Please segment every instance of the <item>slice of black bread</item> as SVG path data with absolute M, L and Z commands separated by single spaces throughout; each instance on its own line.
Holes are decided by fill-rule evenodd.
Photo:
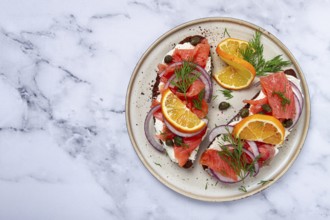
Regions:
M 195 47 L 195 46 L 203 40 L 206 38 L 200 35 L 192 35 L 194 36 L 189 36 L 185 38 L 177 44 L 175 46 L 180 45 L 184 45 L 182 44 L 188 43 Z M 160 79 L 159 72 L 156 77 L 155 82 L 152 89 L 152 99 L 155 99 L 159 101 L 160 97 L 159 99 L 160 93 L 159 88 L 161 84 Z M 172 154 L 171 150 L 171 147 L 166 145 L 166 143 L 160 140 L 159 139 L 160 142 L 164 147 L 166 151 L 167 155 L 168 155 Z M 193 160 L 189 159 L 183 167 L 184 168 L 189 168 L 192 166 L 195 159 L 197 155 L 197 153 L 195 153 L 195 156 Z M 209 54 L 209 69 L 207 69 L 207 71 L 210 75 L 212 71 L 212 65 L 211 54 Z M 160 61 L 164 64 L 165 64 L 164 61 L 166 54 L 164 54 L 163 60 Z M 157 120 L 154 116 L 154 123 L 156 127 L 156 120 Z M 176 163 L 171 156 L 169 156 L 172 161 Z M 198 150 L 199 149 L 199 145 L 196 149 Z M 172 48 L 174 49 L 176 47 Z M 204 138 L 206 136 L 205 134 Z M 172 149 L 173 151 L 173 146 Z

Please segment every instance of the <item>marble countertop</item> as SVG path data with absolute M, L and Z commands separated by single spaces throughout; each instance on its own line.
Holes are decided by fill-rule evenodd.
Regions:
M 184 219 L 329 219 L 330 215 L 330 130 L 326 108 L 330 106 L 330 80 L 327 72 L 330 68 L 330 31 L 328 22 L 330 18 L 330 2 L 326 0 L 308 1 L 230 1 L 180 1 L 158 0 L 117 1 L 113 0 L 79 1 L 44 1 L 38 0 L 16 1 L 0 1 L 0 97 L 1 101 L 0 110 L 0 219 L 8 220 L 29 219 Z M 125 98 L 127 86 L 134 67 L 145 50 L 161 35 L 172 28 L 185 22 L 204 17 L 233 17 L 256 24 L 271 32 L 287 46 L 300 64 L 308 83 L 312 109 L 310 129 L 302 151 L 293 165 L 283 177 L 269 188 L 246 199 L 223 203 L 211 203 L 194 200 L 180 195 L 166 187 L 154 178 L 143 165 L 134 151 L 128 136 L 125 119 Z

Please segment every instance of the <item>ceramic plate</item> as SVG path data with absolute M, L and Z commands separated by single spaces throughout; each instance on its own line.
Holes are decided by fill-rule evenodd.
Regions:
M 308 130 L 310 114 L 310 103 L 307 85 L 303 74 L 296 60 L 286 47 L 276 38 L 267 31 L 253 24 L 240 20 L 229 18 L 206 18 L 189 22 L 179 26 L 167 32 L 152 44 L 143 55 L 137 64 L 130 81 L 127 92 L 126 101 L 126 117 L 128 132 L 133 146 L 140 159 L 148 170 L 162 183 L 171 189 L 181 194 L 195 199 L 207 201 L 226 201 L 244 198 L 261 191 L 275 182 L 285 173 L 292 164 L 301 150 Z M 213 61 L 213 71 L 217 71 L 225 65 L 215 53 L 216 44 L 227 37 L 225 30 L 229 33 L 231 37 L 249 41 L 257 30 L 262 31 L 262 42 L 264 46 L 264 55 L 267 60 L 281 54 L 283 58 L 292 62 L 292 68 L 296 71 L 300 80 L 305 99 L 303 112 L 298 123 L 270 165 L 262 168 L 256 177 L 249 177 L 242 183 L 227 185 L 218 182 L 207 174 L 198 163 L 201 152 L 206 149 L 205 143 L 202 143 L 198 156 L 192 168 L 188 169 L 180 168 L 165 155 L 154 149 L 148 142 L 144 133 L 144 121 L 151 104 L 152 89 L 156 76 L 157 64 L 161 62 L 165 54 L 176 44 L 188 36 L 195 35 L 203 35 L 208 39 L 211 46 L 211 54 Z M 225 98 L 219 91 L 221 87 L 214 82 L 214 95 L 209 114 L 209 129 L 213 129 L 215 125 L 226 124 L 243 106 L 242 99 L 251 99 L 258 89 L 253 87 L 247 90 L 233 92 L 234 98 L 229 101 L 233 105 L 228 111 L 220 112 L 217 107 Z M 239 190 L 241 184 L 245 186 L 247 193 Z M 266 184 L 260 184 L 261 181 L 267 181 Z

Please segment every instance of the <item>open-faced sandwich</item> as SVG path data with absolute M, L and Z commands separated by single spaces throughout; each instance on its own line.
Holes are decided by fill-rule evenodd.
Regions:
M 291 69 L 284 71 L 280 71 L 272 73 L 268 72 L 254 81 L 254 86 L 258 86 L 261 90 L 250 100 L 242 100 L 246 105 L 228 124 L 216 127 L 210 133 L 208 138 L 209 144 L 208 148 L 203 152 L 200 159 L 200 163 L 207 172 L 218 180 L 225 183 L 235 183 L 244 179 L 249 175 L 254 176 L 258 174 L 260 168 L 270 163 L 289 134 L 298 121 L 302 111 L 304 99 L 301 90 L 300 80 L 296 76 L 295 71 Z M 236 54 L 240 54 L 241 57 L 228 52 L 228 48 L 221 48 L 229 54 L 219 53 L 220 57 L 224 54 L 225 58 L 236 56 L 234 62 L 227 62 L 230 66 L 225 68 L 224 73 L 228 75 L 224 77 L 218 73 L 214 76 L 220 85 L 236 85 L 226 78 L 230 74 L 232 80 L 238 78 L 243 79 L 247 78 L 243 87 L 251 87 L 255 72 L 262 71 L 258 68 L 254 73 L 241 72 L 247 70 L 245 63 L 239 59 L 244 59 L 244 51 L 248 50 L 251 44 L 240 40 L 230 39 L 231 43 L 231 49 L 235 48 Z M 272 64 L 277 63 L 288 65 L 289 64 L 278 57 L 271 60 Z M 258 48 L 252 48 L 255 53 L 260 46 L 260 34 L 257 44 Z M 236 48 L 243 45 L 244 48 Z M 265 65 L 268 62 L 263 61 Z M 236 69 L 237 66 L 242 69 Z M 254 66 L 259 66 L 254 63 Z
M 219 180 L 226 183 L 234 183 L 243 180 L 248 174 L 255 176 L 261 167 L 268 165 L 278 152 L 278 148 L 281 147 L 284 141 L 299 119 L 303 106 L 303 97 L 301 93 L 300 81 L 296 78 L 283 72 L 277 72 L 264 77 L 260 77 L 260 83 L 256 83 L 256 86 L 260 86 L 260 92 L 251 100 L 242 101 L 247 104 L 229 124 L 220 126 L 213 129 L 208 136 L 209 144 L 207 150 L 203 152 L 200 161 L 206 171 Z
M 199 146 L 207 132 L 207 125 L 208 121 L 206 118 L 208 111 L 208 105 L 211 100 L 212 92 L 212 84 L 210 76 L 211 72 L 211 64 L 210 47 L 207 38 L 197 35 L 186 38 L 178 44 L 172 50 L 165 54 L 162 62 L 158 65 L 158 69 L 154 86 L 153 85 L 152 104 L 151 109 L 146 118 L 145 123 L 145 130 L 146 136 L 151 145 L 161 152 L 165 152 L 172 161 L 176 163 L 181 167 L 187 168 L 191 167 L 196 157 Z

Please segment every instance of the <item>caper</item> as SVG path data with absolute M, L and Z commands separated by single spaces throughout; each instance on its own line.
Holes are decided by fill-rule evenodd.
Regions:
M 168 138 L 165 142 L 167 146 L 173 146 L 174 145 L 173 140 L 169 139 Z
M 164 62 L 168 64 L 172 62 L 173 58 L 171 55 L 166 55 L 164 59 Z
M 194 46 L 196 46 L 199 42 L 200 44 L 201 38 L 199 36 L 195 36 L 190 39 L 190 43 Z
M 285 119 L 282 123 L 285 128 L 287 128 L 291 127 L 293 123 L 292 119 Z
M 244 108 L 242 109 L 241 109 L 239 113 L 242 118 L 244 118 L 248 116 L 249 116 L 249 109 L 248 108 Z
M 226 102 L 221 102 L 219 105 L 219 110 L 225 110 L 229 108 L 230 107 L 230 103 Z
M 181 137 L 177 136 L 175 136 L 174 139 L 174 144 L 177 146 L 182 146 L 183 142 L 183 139 Z
M 269 104 L 264 104 L 263 103 L 262 108 L 266 113 L 268 113 L 272 112 L 272 110 Z

